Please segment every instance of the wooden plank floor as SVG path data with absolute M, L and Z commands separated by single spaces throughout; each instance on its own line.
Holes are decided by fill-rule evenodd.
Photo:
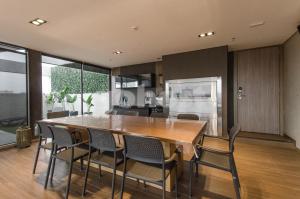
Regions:
M 265 199 L 269 198 L 276 199 L 294 199 L 300 196 L 300 152 L 290 143 L 259 140 L 244 138 L 237 138 L 235 155 L 242 188 L 242 198 L 257 199 L 261 198 Z M 35 143 L 32 147 L 21 150 L 17 149 L 11 149 L 0 152 L 0 198 L 7 199 L 24 198 L 28 199 L 32 198 L 51 199 L 62 198 L 65 190 L 66 180 L 66 164 L 62 162 L 57 163 L 53 184 L 45 191 L 43 187 L 45 177 L 48 158 L 48 153 L 42 150 L 39 161 L 36 174 L 32 176 L 32 171 L 33 159 L 36 146 Z M 200 175 L 198 179 L 194 179 L 193 194 L 193 198 L 212 198 L 221 199 L 234 198 L 234 191 L 231 176 L 221 171 L 205 167 L 200 167 Z M 100 182 L 96 170 L 92 170 L 92 175 L 88 182 L 88 193 L 86 198 L 110 198 L 111 184 L 111 175 L 105 172 Z M 141 198 L 146 199 L 161 198 L 161 194 L 160 190 L 148 186 L 145 190 L 143 184 L 139 184 L 131 180 L 127 180 L 124 198 Z M 76 164 L 72 178 L 70 198 L 81 198 L 81 194 L 84 174 L 79 171 L 79 166 Z M 186 171 L 180 182 L 179 191 L 182 198 L 187 198 L 188 178 Z M 218 142 L 208 140 L 208 145 L 224 148 L 223 144 Z M 119 176 L 116 182 L 116 192 L 115 197 L 118 198 L 121 179 Z M 172 194 L 167 194 L 168 198 L 172 198 Z M 185 172 L 187 169 L 187 164 L 185 164 Z

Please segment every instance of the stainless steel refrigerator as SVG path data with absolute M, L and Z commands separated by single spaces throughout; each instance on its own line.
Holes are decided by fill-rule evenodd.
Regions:
M 222 81 L 221 77 L 209 77 L 205 78 L 181 79 L 174 80 L 170 80 L 166 81 L 166 98 L 165 105 L 169 110 L 169 117 L 177 117 L 178 114 L 183 113 L 197 114 L 201 120 L 207 121 L 207 129 L 206 133 L 210 135 L 217 136 L 221 136 L 222 134 Z

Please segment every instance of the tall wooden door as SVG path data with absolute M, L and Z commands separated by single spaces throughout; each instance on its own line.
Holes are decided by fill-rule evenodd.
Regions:
M 237 102 L 237 121 L 241 126 L 241 131 L 268 133 L 275 134 L 279 134 L 279 79 L 280 51 L 279 47 L 269 47 L 267 48 L 262 48 L 243 51 L 236 52 L 235 59 L 237 78 L 236 94 Z

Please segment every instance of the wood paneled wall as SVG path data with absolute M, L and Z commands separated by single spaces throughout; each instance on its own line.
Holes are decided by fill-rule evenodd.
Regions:
M 280 122 L 280 81 L 279 77 L 280 65 L 280 47 L 276 46 L 260 48 L 235 52 L 236 78 L 237 82 L 236 91 L 240 86 L 243 90 L 241 99 L 235 98 L 237 103 L 236 122 L 240 124 L 243 131 L 279 134 L 280 130 L 279 126 Z

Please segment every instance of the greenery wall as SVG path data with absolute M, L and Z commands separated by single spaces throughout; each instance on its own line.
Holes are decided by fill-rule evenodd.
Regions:
M 66 87 L 70 88 L 69 89 L 68 93 L 75 94 L 80 94 L 81 92 L 81 79 L 80 81 L 81 74 L 81 70 L 79 69 L 67 67 L 54 67 L 52 68 L 51 69 L 51 86 L 52 92 L 58 92 L 62 90 Z M 109 75 L 105 74 L 87 71 L 83 71 L 83 89 L 84 93 L 86 93 L 107 92 L 109 89 Z

